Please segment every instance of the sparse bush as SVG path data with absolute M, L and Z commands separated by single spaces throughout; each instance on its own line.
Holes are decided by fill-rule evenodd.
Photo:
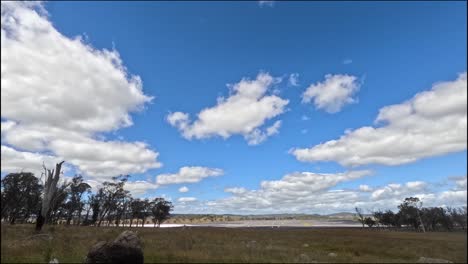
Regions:
M 368 227 L 372 228 L 376 223 L 376 221 L 375 221 L 370 217 L 366 217 L 364 221 L 364 222 Z

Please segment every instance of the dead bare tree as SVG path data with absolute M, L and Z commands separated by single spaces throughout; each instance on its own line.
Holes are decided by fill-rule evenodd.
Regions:
M 36 231 L 41 231 L 42 228 L 47 219 L 50 212 L 51 205 L 56 192 L 57 192 L 57 184 L 61 173 L 61 169 L 62 165 L 65 161 L 56 164 L 56 168 L 51 170 L 47 169 L 44 165 L 45 182 L 43 190 L 43 194 L 42 205 L 40 211 L 37 216 L 36 225 Z
M 362 209 L 357 207 L 355 207 L 355 210 L 357 215 L 356 215 L 358 219 L 358 221 L 362 224 L 362 228 L 364 228 L 365 224 L 365 218 L 362 212 Z

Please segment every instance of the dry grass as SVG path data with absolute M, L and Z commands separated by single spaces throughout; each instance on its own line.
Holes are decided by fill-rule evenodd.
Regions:
M 455 262 L 467 262 L 467 235 L 463 232 L 416 233 L 412 232 L 395 232 L 346 228 L 308 229 L 289 229 L 217 228 L 211 227 L 155 229 L 154 228 L 130 228 L 138 232 L 144 243 L 145 263 L 158 262 L 211 262 L 215 263 L 226 262 L 331 262 L 416 262 L 420 256 L 445 259 Z M 56 257 L 61 263 L 72 262 L 82 262 L 90 246 L 101 240 L 111 241 L 125 229 L 112 227 L 86 227 L 46 226 L 44 232 L 52 236 L 50 242 L 45 235 L 31 238 L 34 234 L 32 225 L 20 225 L 14 226 L 2 225 L 1 238 L 1 262 L 44 262 Z M 336 257 L 328 256 L 330 252 L 337 253 Z

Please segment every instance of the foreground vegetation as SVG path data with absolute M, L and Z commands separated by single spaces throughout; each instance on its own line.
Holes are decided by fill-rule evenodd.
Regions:
M 207 227 L 185 228 L 148 228 L 134 227 L 130 230 L 137 231 L 142 240 L 145 262 L 264 262 L 415 262 L 421 257 L 439 258 L 457 262 L 467 262 L 467 232 L 399 232 L 354 228 L 329 228 L 315 229 L 293 228 L 221 228 Z M 61 262 L 82 262 L 90 247 L 98 241 L 112 241 L 120 232 L 129 228 L 78 226 L 45 226 L 40 236 L 35 233 L 33 225 L 2 225 L 1 234 L 1 262 L 20 262 L 24 263 L 43 262 L 56 258 Z

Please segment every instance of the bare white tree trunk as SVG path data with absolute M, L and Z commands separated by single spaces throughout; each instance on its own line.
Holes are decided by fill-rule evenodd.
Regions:
M 422 229 L 423 233 L 427 232 L 425 231 L 425 227 L 420 214 L 419 209 L 418 207 L 417 210 L 418 216 Z
M 43 193 L 43 198 L 41 210 L 40 214 L 38 217 L 36 225 L 36 230 L 39 231 L 41 230 L 44 223 L 46 223 L 49 213 L 51 206 L 52 200 L 54 196 L 57 191 L 57 185 L 60 175 L 61 171 L 61 167 L 64 161 L 56 164 L 56 170 L 47 170 L 44 166 L 44 168 L 47 173 L 44 186 Z

